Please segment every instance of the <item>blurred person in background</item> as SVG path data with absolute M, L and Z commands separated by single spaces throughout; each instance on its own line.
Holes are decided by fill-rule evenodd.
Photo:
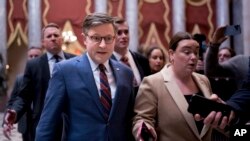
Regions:
M 242 87 L 243 80 L 247 77 L 246 76 L 248 68 L 248 58 L 242 55 L 239 55 L 235 56 L 235 53 L 233 49 L 228 47 L 221 47 L 221 45 L 229 36 L 224 35 L 225 26 L 217 28 L 208 47 L 205 59 L 205 73 L 209 79 L 212 87 L 213 93 L 217 94 L 222 100 L 226 101 L 230 99 L 232 95 L 236 92 L 236 90 Z M 216 130 L 213 130 L 213 134 L 212 139 L 216 141 L 228 141 L 229 139 L 228 137 L 223 134 L 222 134 Z
M 217 70 L 219 71 L 214 71 L 213 75 L 207 74 L 208 79 L 209 78 L 212 88 L 213 92 L 216 94 L 225 101 L 229 99 L 234 93 L 237 89 L 236 79 L 235 78 L 234 74 L 230 71 L 223 71 Z M 233 49 L 228 47 L 223 47 L 219 48 L 217 59 L 218 59 L 218 64 L 222 64 L 227 61 L 231 58 L 235 56 L 235 53 Z
M 60 27 L 54 23 L 48 23 L 42 30 L 42 44 L 46 52 L 46 53 L 39 57 L 29 60 L 26 64 L 23 80 L 21 86 L 20 91 L 16 99 L 16 102 L 6 111 L 6 115 L 4 121 L 7 126 L 13 127 L 14 123 L 18 122 L 28 108 L 31 108 L 32 117 L 29 122 L 31 125 L 31 133 L 30 133 L 32 141 L 35 139 L 36 133 L 36 127 L 40 119 L 40 118 L 44 104 L 44 101 L 48 86 L 49 81 L 52 75 L 53 68 L 56 63 L 70 58 L 75 57 L 75 55 L 68 53 L 64 52 L 62 49 L 63 40 Z M 53 135 L 55 135 L 55 141 L 61 141 L 65 124 L 62 124 L 66 121 L 66 117 L 63 115 L 57 119 L 59 123 L 57 125 L 57 133 Z M 10 131 L 5 134 L 7 138 L 10 138 Z
M 218 62 L 221 63 L 230 59 L 230 58 L 235 56 L 235 53 L 233 49 L 229 47 L 222 47 L 219 49 L 218 56 Z
M 160 71 L 164 66 L 166 62 L 166 58 L 164 52 L 162 51 L 164 50 L 159 47 L 150 47 L 146 53 L 146 56 L 148 59 L 151 72 L 153 74 Z
M 24 114 L 20 119 L 18 123 L 18 129 L 17 129 L 22 135 L 22 140 L 25 141 L 31 141 L 30 131 L 31 125 L 29 121 L 31 120 L 31 109 L 29 108 L 28 107 L 26 111 Z M 15 101 L 20 91 L 22 80 L 23 82 L 23 74 L 19 74 L 16 78 L 16 79 L 11 95 L 9 100 L 8 101 L 6 108 L 7 109 L 11 108 L 11 107 Z M 27 52 L 27 60 L 30 60 L 37 57 L 41 56 L 43 53 L 43 49 L 39 47 L 30 47 Z M 4 119 L 3 121 L 3 131 L 5 135 L 11 130 L 4 122 Z
M 135 78 L 134 81 L 135 94 L 137 93 L 138 89 L 139 86 L 143 78 L 144 77 L 150 75 L 150 69 L 148 59 L 139 53 L 129 50 L 129 43 L 130 39 L 129 32 L 129 27 L 127 21 L 122 18 L 118 17 L 114 17 L 114 24 L 117 30 L 116 37 L 114 52 L 113 51 L 112 59 L 119 61 L 124 64 L 128 66 L 133 72 Z
M 206 39 L 206 36 L 203 34 L 197 34 L 199 33 L 195 34 L 194 33 L 193 37 L 199 44 L 200 48 L 199 49 L 199 57 L 196 68 L 196 72 L 202 74 L 204 74 L 205 65 L 204 64 L 204 59 L 207 46 L 206 45 L 206 41 L 205 43 Z
M 227 74 L 232 76 L 235 80 L 237 87 L 237 89 L 241 88 L 244 80 L 245 79 L 247 78 L 249 60 L 249 56 L 247 55 L 236 55 L 233 57 L 232 57 L 226 61 L 219 63 L 218 59 L 218 54 L 220 46 L 225 40 L 229 38 L 229 36 L 227 36 L 224 34 L 226 27 L 227 26 L 220 26 L 222 27 L 218 27 L 214 33 L 212 39 L 209 44 L 206 54 L 205 61 L 205 74 L 210 77 L 216 77 L 216 76 L 218 73 L 223 74 Z

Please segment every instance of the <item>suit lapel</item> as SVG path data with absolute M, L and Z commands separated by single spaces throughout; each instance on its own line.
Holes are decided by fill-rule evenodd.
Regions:
M 164 78 L 164 81 L 166 86 L 169 91 L 170 94 L 174 100 L 177 105 L 178 108 L 181 112 L 184 118 L 194 133 L 197 137 L 197 138 L 201 138 L 198 136 L 200 136 L 198 130 L 196 126 L 195 121 L 192 114 L 188 113 L 187 108 L 188 108 L 188 104 L 180 89 L 173 79 L 172 76 L 173 76 L 172 71 L 171 72 L 168 68 L 167 69 L 168 65 L 166 65 L 161 72 Z
M 121 78 L 120 80 L 119 77 L 121 72 L 120 71 L 120 67 L 113 62 L 115 61 L 110 60 L 109 63 L 112 70 L 112 72 L 114 76 L 116 84 L 116 88 L 115 97 L 113 101 L 113 106 L 112 104 L 111 112 L 109 118 L 111 118 L 114 114 L 116 111 L 120 100 L 121 100 L 121 96 L 119 95 L 123 92 L 120 92 L 121 88 L 120 89 L 122 82 Z
M 137 68 L 139 72 L 140 76 L 140 78 L 143 78 L 144 76 L 144 71 L 141 67 L 141 65 L 140 65 L 136 56 L 136 54 L 129 50 L 129 51 L 131 54 Z M 146 62 L 145 61 L 145 63 L 146 63 Z M 146 70 L 145 69 L 145 71 L 146 71 Z
M 63 52 L 63 53 L 65 57 L 65 59 L 71 59 L 69 58 L 76 57 L 72 54 L 68 54 L 70 53 Z
M 42 55 L 40 61 L 40 63 L 39 63 L 42 67 L 41 66 L 42 72 L 40 73 L 45 73 L 42 75 L 44 75 L 43 79 L 44 77 L 44 83 L 45 81 L 47 85 L 48 84 L 50 77 L 50 71 L 48 61 L 47 54 L 46 53 Z
M 93 98 L 94 102 L 97 106 L 99 110 L 102 114 L 105 119 L 104 114 L 104 113 L 102 109 L 102 104 L 101 104 L 99 95 L 97 86 L 96 85 L 92 70 L 92 69 L 90 65 L 89 61 L 86 54 L 82 55 L 84 56 L 79 56 L 77 59 L 77 64 L 78 70 L 79 75 L 83 81 L 82 83 L 84 83 L 88 89 L 88 91 L 92 98 Z
M 46 85 L 46 90 L 48 86 L 47 86 L 49 82 L 51 74 L 50 73 L 49 65 L 48 60 L 47 54 L 45 53 L 44 53 L 39 60 L 38 64 L 40 64 L 38 65 L 43 67 L 41 67 L 41 71 L 43 78 L 42 76 L 43 83 L 41 83 Z M 64 52 L 64 55 L 66 59 L 68 59 L 74 56 L 70 54 Z
M 118 61 L 116 57 L 115 57 L 113 53 L 111 56 L 111 60 L 112 59 L 116 61 Z

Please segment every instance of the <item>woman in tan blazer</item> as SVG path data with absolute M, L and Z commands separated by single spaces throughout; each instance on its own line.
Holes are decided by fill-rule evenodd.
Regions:
M 199 45 L 197 41 L 193 40 L 191 34 L 184 32 L 179 32 L 171 39 L 169 47 L 170 63 L 166 65 L 160 72 L 144 78 L 144 79 L 140 87 L 136 98 L 134 110 L 136 114 L 133 121 L 133 134 L 137 141 L 141 141 L 141 134 L 142 122 L 144 122 L 151 133 L 157 141 L 211 141 L 211 127 L 204 125 L 203 121 L 195 122 L 193 115 L 187 111 L 189 98 L 190 99 L 193 94 L 198 94 L 209 98 L 212 93 L 209 81 L 206 76 L 194 72 L 195 70 L 198 59 Z

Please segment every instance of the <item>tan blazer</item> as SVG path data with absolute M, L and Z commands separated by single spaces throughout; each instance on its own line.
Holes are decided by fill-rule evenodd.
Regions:
M 133 133 L 135 137 L 138 131 L 141 122 L 144 121 L 149 128 L 154 128 L 157 134 L 158 141 L 210 141 L 211 131 L 211 127 L 205 125 L 199 135 L 192 113 L 191 115 L 187 110 L 188 104 L 185 98 L 180 89 L 173 79 L 173 75 L 168 66 L 166 65 L 160 72 L 150 76 L 145 77 L 141 84 L 136 98 L 134 111 L 136 112 L 133 122 Z M 206 76 L 196 73 L 191 74 L 197 85 L 204 95 L 205 97 L 209 97 L 212 93 L 211 87 L 209 82 Z

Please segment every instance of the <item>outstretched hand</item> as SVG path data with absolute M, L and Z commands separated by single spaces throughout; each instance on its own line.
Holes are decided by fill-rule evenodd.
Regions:
M 4 118 L 3 131 L 4 136 L 10 140 L 11 140 L 10 135 L 11 135 L 11 131 L 15 128 L 13 126 L 16 120 L 16 111 L 11 109 L 7 109 L 6 113 Z
M 11 132 L 14 128 L 12 124 L 11 126 L 9 123 L 9 125 L 5 123 L 3 125 L 3 133 L 6 138 L 10 140 L 11 140 L 10 135 L 11 137 Z

